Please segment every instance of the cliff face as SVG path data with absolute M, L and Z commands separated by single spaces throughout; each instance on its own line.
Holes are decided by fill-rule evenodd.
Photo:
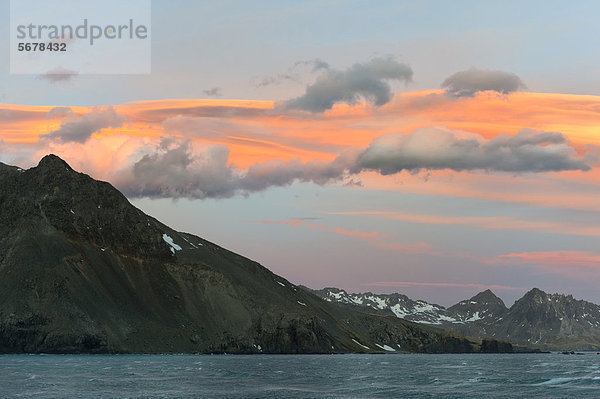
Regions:
M 416 351 L 421 352 L 477 352 L 480 346 L 455 334 L 391 317 L 371 315 L 337 306 L 299 288 L 254 262 L 193 235 L 175 231 L 134 207 L 112 186 L 76 172 L 57 156 L 46 156 L 35 169 L 24 170 L 0 163 L 0 349 L 0 353 L 126 353 L 187 352 L 210 353 L 319 353 Z

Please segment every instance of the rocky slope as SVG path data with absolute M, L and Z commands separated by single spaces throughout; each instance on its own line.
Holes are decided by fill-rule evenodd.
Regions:
M 548 350 L 600 350 L 600 306 L 568 296 L 557 294 L 547 294 L 535 288 L 528 292 L 511 307 L 507 308 L 501 299 L 496 296 L 489 290 L 484 291 L 469 299 L 460 302 L 448 308 L 422 301 L 415 301 L 401 294 L 349 294 L 337 288 L 327 288 L 313 292 L 329 302 L 340 304 L 370 313 L 389 314 L 419 323 L 439 326 L 472 337 L 493 337 L 520 345 L 537 347 Z
M 196 236 L 175 231 L 131 205 L 124 196 L 110 185 L 76 172 L 57 156 L 47 156 L 34 168 L 27 170 L 0 164 L 0 313 L 0 353 L 152 353 L 161 352 L 236 353 L 427 352 L 468 352 L 493 349 L 495 344 L 472 342 L 456 334 L 385 315 L 372 315 L 335 305 L 297 287 L 258 264 Z

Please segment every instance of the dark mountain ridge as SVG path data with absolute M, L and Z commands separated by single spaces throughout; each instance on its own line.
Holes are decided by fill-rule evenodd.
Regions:
M 424 324 L 436 325 L 470 337 L 493 337 L 520 345 L 548 350 L 600 350 L 600 306 L 583 300 L 576 300 L 570 295 L 548 294 L 536 288 L 529 291 L 509 308 L 491 290 L 486 290 L 467 300 L 462 301 L 448 308 L 423 301 L 414 301 L 402 294 L 349 294 L 337 288 L 324 288 L 326 289 L 313 291 L 327 301 L 335 302 L 371 313 L 386 314 L 393 314 L 400 318 Z
M 60 158 L 50 155 L 43 158 L 37 167 L 26 170 L 0 163 L 0 353 L 225 353 L 334 353 L 357 352 L 470 352 L 490 349 L 490 344 L 465 339 L 458 334 L 409 322 L 392 316 L 372 315 L 337 306 L 297 287 L 259 264 L 194 235 L 175 231 L 131 205 L 125 197 L 108 183 L 98 181 L 75 171 Z M 499 351 L 511 349 L 501 345 Z

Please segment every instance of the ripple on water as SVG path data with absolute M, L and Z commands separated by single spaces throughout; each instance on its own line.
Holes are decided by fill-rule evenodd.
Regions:
M 180 355 L 176 356 L 18 356 L 14 355 L 0 356 L 0 397 L 107 398 L 119 397 L 142 398 L 243 398 L 247 397 L 288 398 L 404 397 L 409 398 L 427 398 L 436 397 L 470 399 L 480 398 L 499 399 L 530 397 L 535 398 L 598 398 L 600 390 L 600 367 L 596 356 L 569 357 L 558 354 L 478 355 L 410 355 L 396 354 L 382 358 L 375 355 L 303 356 L 289 356 L 285 355 L 221 356 Z

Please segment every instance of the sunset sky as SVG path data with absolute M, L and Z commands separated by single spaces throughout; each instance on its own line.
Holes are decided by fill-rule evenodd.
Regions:
M 600 127 L 600 37 L 595 20 L 600 13 L 598 2 L 481 2 L 405 1 L 199 2 L 181 1 L 152 1 L 152 73 L 148 75 L 10 75 L 5 57 L 0 68 L 0 161 L 29 169 L 48 153 L 58 154 L 76 169 L 116 185 L 138 207 L 176 229 L 191 232 L 259 262 L 292 282 L 316 288 L 333 286 L 356 292 L 400 293 L 448 306 L 489 287 L 509 305 L 526 291 L 534 287 L 600 303 Z M 0 34 L 7 35 L 9 20 L 0 18 Z M 9 1 L 0 0 L 0 15 L 8 15 Z M 8 41 L 0 41 L 0 52 L 8 54 Z

